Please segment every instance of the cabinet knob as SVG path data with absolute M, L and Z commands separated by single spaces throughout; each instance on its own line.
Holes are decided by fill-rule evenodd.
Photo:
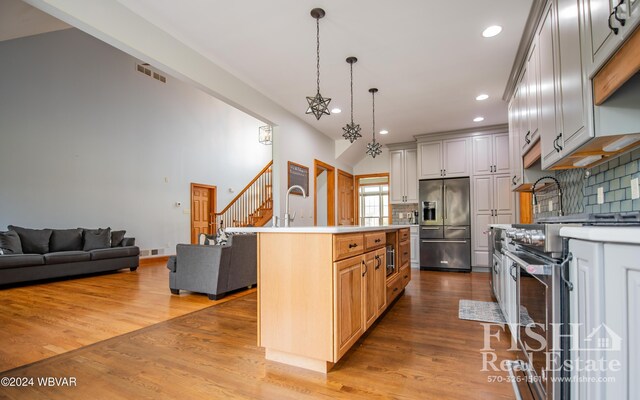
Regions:
M 351 243 L 347 246 L 350 248 L 354 248 L 358 246 L 356 243 Z

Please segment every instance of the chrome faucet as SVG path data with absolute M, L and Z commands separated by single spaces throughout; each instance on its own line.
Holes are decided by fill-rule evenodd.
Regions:
M 292 185 L 287 191 L 285 208 L 284 223 L 284 227 L 289 227 L 291 222 L 293 222 L 295 218 L 295 212 L 292 217 L 289 212 L 289 200 L 291 192 L 294 189 L 299 189 L 302 193 L 303 198 L 307 197 L 305 190 L 299 185 Z

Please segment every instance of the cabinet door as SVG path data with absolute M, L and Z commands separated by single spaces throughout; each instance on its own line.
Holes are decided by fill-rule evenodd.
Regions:
M 559 143 L 563 148 L 563 154 L 567 154 L 589 140 L 590 136 L 587 127 L 587 102 L 585 90 L 592 82 L 587 82 L 584 74 L 581 56 L 579 22 L 578 18 L 560 18 L 558 20 L 558 45 L 560 57 L 558 57 L 559 73 L 559 81 L 558 110 L 561 122 L 560 131 L 562 135 Z M 557 0 L 558 10 L 578 9 L 580 0 Z
M 609 345 L 605 358 L 612 360 L 618 359 L 620 366 L 616 371 L 607 370 L 607 376 L 613 378 L 613 383 L 605 384 L 605 399 L 640 399 L 640 381 L 637 377 L 640 370 L 640 345 L 637 340 L 640 335 L 640 270 L 640 246 L 635 245 L 604 244 L 604 269 L 607 275 L 603 276 L 605 287 L 605 307 L 604 314 L 606 327 L 611 331 L 606 333 L 602 328 L 598 334 L 598 341 L 602 340 Z
M 335 313 L 335 341 L 334 346 L 335 360 L 338 360 L 357 340 L 362 334 L 364 330 L 363 301 L 362 295 L 363 291 L 363 283 L 362 274 L 364 259 L 361 255 L 338 262 L 334 263 Z
M 363 304 L 365 325 L 364 330 L 366 330 L 375 320 L 377 316 L 376 291 L 375 279 L 377 262 L 374 251 L 364 254 L 364 264 L 362 268 L 363 286 Z
M 574 289 L 570 293 L 570 314 L 571 322 L 577 331 L 572 333 L 578 337 L 574 345 L 577 349 L 573 356 L 584 362 L 592 359 L 595 363 L 603 354 L 602 350 L 591 349 L 581 346 L 592 332 L 596 330 L 604 321 L 604 291 L 603 244 L 571 239 L 569 247 L 573 257 L 569 269 L 570 279 L 574 284 Z M 597 379 L 604 371 L 597 371 L 585 370 L 578 373 L 579 377 L 584 377 L 584 382 L 572 382 L 571 386 L 572 398 L 576 400 L 599 399 L 604 399 L 604 385 L 587 381 L 591 379 Z
M 506 213 L 511 214 L 513 210 L 514 195 L 511 189 L 510 175 L 497 175 L 494 177 L 493 190 L 493 209 L 498 213 Z
M 538 123 L 539 121 L 539 114 L 538 110 L 539 104 L 539 67 L 538 46 L 537 37 L 534 37 L 531 47 L 527 62 L 527 108 L 528 130 L 529 134 L 527 138 L 529 142 L 524 144 L 528 147 L 539 137 Z
M 554 60 L 553 19 L 553 8 L 549 5 L 545 10 L 540 26 L 538 37 L 538 41 L 540 62 L 540 99 L 541 103 L 540 112 L 540 121 L 539 126 L 541 139 L 542 167 L 544 169 L 550 166 L 560 159 L 560 152 L 554 147 L 558 133 L 556 127 L 556 108 L 555 85 Z
M 592 75 L 608 59 L 621 40 L 620 35 L 615 35 L 609 26 L 609 18 L 614 7 L 618 4 L 619 0 L 584 0 L 583 2 L 586 7 L 586 31 L 584 35 L 586 47 L 585 51 L 588 58 L 588 73 Z M 611 17 L 613 27 L 621 28 L 615 19 Z
M 493 147 L 494 169 L 494 173 L 505 173 L 509 174 L 511 171 L 510 154 L 509 147 L 510 149 L 509 137 L 509 133 L 503 134 L 497 134 L 493 136 Z
M 444 175 L 447 177 L 458 177 L 469 176 L 470 166 L 469 158 L 470 154 L 469 143 L 468 139 L 465 138 L 461 139 L 443 140 L 443 163 Z
M 405 150 L 404 164 L 405 188 L 405 202 L 410 203 L 418 203 L 418 187 L 417 164 L 417 150 L 413 149 Z
M 474 228 L 472 237 L 473 239 L 473 245 L 474 251 L 488 252 L 488 237 L 489 225 L 493 223 L 492 218 L 490 214 L 475 214 L 474 217 Z
M 386 285 L 386 253 L 385 249 L 380 249 L 375 252 L 375 262 L 374 271 L 375 279 L 374 277 L 375 293 L 375 303 L 377 307 L 377 316 L 383 313 L 387 306 Z
M 519 83 L 520 101 L 519 103 L 520 109 L 519 129 L 520 133 L 520 147 L 523 154 L 525 150 L 528 147 L 527 140 L 530 140 L 529 118 L 528 103 L 529 99 L 528 88 L 528 70 L 526 70 L 526 63 Z
M 412 232 L 410 238 L 411 243 L 410 245 L 411 249 L 410 254 L 411 252 L 411 257 L 410 261 L 412 269 L 413 268 L 419 268 L 419 235 L 417 230 L 416 228 L 416 233 Z
M 404 166 L 405 162 L 404 158 L 404 150 L 394 150 L 389 152 L 390 162 L 390 201 L 392 204 L 403 203 L 405 194 L 404 189 L 405 176 L 404 171 Z
M 481 213 L 490 213 L 493 208 L 493 178 L 490 176 L 473 177 L 474 203 L 474 214 Z
M 518 125 L 519 117 L 518 113 L 519 109 L 519 92 L 516 87 L 516 90 L 509 106 L 509 124 L 510 144 L 510 148 L 512 171 L 511 170 L 512 178 L 512 187 L 514 188 L 518 186 L 522 183 L 523 169 L 523 164 L 519 139 L 519 127 Z
M 493 172 L 493 156 L 492 135 L 488 135 L 484 136 L 472 137 L 472 149 L 473 171 L 473 175 L 478 175 L 489 174 Z
M 418 143 L 418 151 L 419 179 L 425 179 L 438 178 L 442 177 L 443 164 L 442 161 L 442 142 L 438 141 L 436 142 Z

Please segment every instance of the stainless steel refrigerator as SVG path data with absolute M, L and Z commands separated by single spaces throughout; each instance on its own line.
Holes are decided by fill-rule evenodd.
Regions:
M 471 240 L 470 217 L 470 178 L 453 178 L 451 179 L 421 180 L 419 184 L 420 230 L 420 268 L 424 270 L 434 269 L 439 270 L 471 271 Z

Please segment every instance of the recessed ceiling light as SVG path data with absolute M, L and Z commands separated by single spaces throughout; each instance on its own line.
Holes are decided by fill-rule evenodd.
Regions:
M 337 114 L 341 113 L 341 109 L 339 108 L 334 108 L 330 111 L 332 112 L 330 113 Z
M 486 94 L 481 94 L 476 97 L 477 102 L 478 101 L 482 101 L 487 99 L 490 97 Z
M 484 120 L 484 118 L 482 117 L 477 117 L 472 120 L 475 122 L 480 122 Z
M 502 31 L 502 27 L 497 25 L 494 25 L 487 28 L 483 31 L 482 35 L 487 38 L 493 37 L 497 35 Z
M 385 135 L 389 133 L 389 131 L 387 130 L 382 130 L 379 132 L 381 135 Z

